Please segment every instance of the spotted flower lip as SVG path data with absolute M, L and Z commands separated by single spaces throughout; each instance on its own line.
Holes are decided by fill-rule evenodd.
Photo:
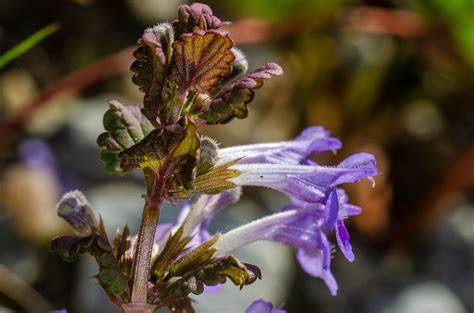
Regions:
M 338 139 L 330 137 L 330 133 L 323 128 L 318 126 L 309 127 L 302 131 L 300 135 L 293 140 L 277 142 L 246 145 L 219 149 L 218 159 L 218 164 L 222 164 L 239 158 L 239 164 L 257 163 L 288 164 L 298 164 L 302 162 L 309 156 L 313 154 L 318 154 L 327 151 L 334 151 L 341 148 L 342 144 Z
M 271 188 L 279 191 L 303 201 L 313 203 L 322 201 L 326 198 L 330 189 L 340 184 L 344 183 L 355 182 L 364 178 L 371 177 L 378 174 L 375 158 L 371 154 L 365 153 L 361 153 L 350 156 L 335 167 L 328 167 L 316 165 L 280 164 L 260 164 L 256 163 L 250 164 L 236 164 L 231 167 L 240 172 L 240 175 L 230 180 L 238 186 L 259 186 Z
M 262 299 L 260 299 L 251 303 L 251 304 L 244 313 L 286 313 L 287 311 L 281 308 L 274 308 L 272 304 Z

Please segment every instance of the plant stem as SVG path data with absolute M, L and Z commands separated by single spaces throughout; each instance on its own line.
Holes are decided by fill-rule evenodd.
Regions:
M 162 175 L 158 172 L 146 173 L 149 177 L 147 185 L 147 193 L 137 240 L 137 245 L 135 253 L 132 276 L 133 281 L 132 286 L 131 303 L 136 304 L 143 304 L 147 303 L 147 294 L 150 266 L 155 234 L 160 214 L 160 209 L 164 199 L 163 195 L 164 191 L 165 182 Z
M 122 309 L 124 313 L 154 313 L 158 306 L 150 304 L 146 303 L 127 303 L 122 306 Z

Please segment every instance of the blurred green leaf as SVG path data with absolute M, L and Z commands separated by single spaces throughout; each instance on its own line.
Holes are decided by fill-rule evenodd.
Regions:
M 60 25 L 56 23 L 52 23 L 36 32 L 0 56 L 0 70 L 2 68 L 13 60 L 17 58 L 36 45 L 50 35 L 59 29 Z

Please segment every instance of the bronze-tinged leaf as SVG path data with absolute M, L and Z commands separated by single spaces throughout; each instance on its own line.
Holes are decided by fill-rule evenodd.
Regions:
M 160 295 L 161 299 L 168 298 L 172 296 L 179 297 L 185 297 L 191 293 L 196 294 L 202 293 L 204 289 L 204 285 L 209 286 L 213 286 L 225 283 L 228 278 L 236 285 L 242 288 L 246 285 L 252 284 L 258 278 L 260 278 L 260 270 L 254 265 L 248 267 L 232 256 L 227 256 L 219 259 L 211 259 L 205 264 L 184 274 L 180 277 L 173 277 L 167 281 L 166 287 Z
M 152 122 L 156 121 L 160 111 L 164 110 L 166 105 L 162 99 L 162 92 L 170 58 L 172 52 L 171 45 L 174 39 L 173 30 L 171 25 L 165 23 L 146 29 L 142 37 L 138 42 L 139 46 L 133 55 L 136 59 L 132 65 L 131 70 L 136 73 L 132 76 L 132 81 L 139 86 L 141 91 L 145 93 L 143 102 L 144 106 L 142 112 Z
M 182 35 L 179 41 L 173 42 L 173 53 L 171 73 L 170 79 L 176 81 L 182 88 L 204 93 L 211 91 L 221 80 L 231 72 L 231 65 L 235 58 L 231 50 L 233 43 L 229 36 L 215 31 L 208 31 Z
M 169 153 L 173 151 L 185 137 L 185 128 L 177 124 L 171 125 L 155 129 L 150 134 L 137 144 L 123 151 L 118 155 L 120 159 L 120 166 L 123 172 L 127 172 L 135 168 L 139 167 L 143 169 L 148 168 L 155 170 L 159 169 L 161 167 L 161 163 Z
M 216 234 L 211 238 L 197 247 L 190 251 L 184 255 L 170 266 L 169 271 L 169 276 L 180 276 L 189 271 L 193 269 L 203 265 L 207 263 L 212 256 L 217 250 L 216 248 L 212 247 L 220 238 L 220 234 Z
M 275 75 L 282 75 L 282 70 L 280 66 L 274 63 L 269 63 L 226 87 L 213 99 L 209 105 L 209 108 L 200 114 L 198 116 L 208 124 L 224 124 L 235 118 L 245 118 L 248 114 L 248 104 L 254 99 L 254 90 L 263 86 L 263 82 Z
M 170 265 L 182 252 L 185 247 L 190 241 L 193 237 L 188 237 L 182 238 L 183 230 L 181 226 L 174 234 L 170 236 L 165 245 L 162 252 L 158 256 L 154 263 L 153 263 L 151 272 L 153 280 L 161 279 L 167 271 Z
M 165 162 L 171 171 L 169 183 L 188 189 L 194 187 L 194 180 L 196 176 L 196 169 L 199 156 L 199 138 L 196 133 L 196 127 L 192 122 L 183 120 L 178 123 L 161 127 L 154 130 L 139 143 L 124 151 L 119 154 L 121 171 L 127 172 L 135 168 L 149 169 L 155 171 L 160 170 Z

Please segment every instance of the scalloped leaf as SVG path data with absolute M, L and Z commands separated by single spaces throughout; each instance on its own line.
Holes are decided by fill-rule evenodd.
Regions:
M 106 171 L 111 173 L 120 171 L 120 164 L 119 153 L 131 147 L 142 140 L 154 129 L 150 122 L 146 119 L 140 111 L 142 107 L 137 105 L 125 105 L 116 100 L 109 101 L 109 110 L 106 111 L 103 118 L 103 124 L 106 131 L 98 137 L 97 142 L 101 149 L 100 159 L 106 163 Z
M 156 122 L 159 112 L 163 111 L 166 105 L 162 98 L 162 92 L 172 51 L 171 45 L 174 40 L 173 28 L 170 24 L 164 23 L 151 28 L 146 29 L 142 37 L 138 42 L 139 46 L 133 54 L 136 59 L 131 66 L 131 70 L 136 73 L 132 76 L 132 81 L 139 86 L 141 91 L 145 93 L 143 102 L 144 106 L 142 110 L 143 114 L 151 121 Z
M 209 124 L 224 124 L 230 121 L 234 118 L 245 118 L 248 114 L 248 104 L 254 99 L 254 90 L 262 87 L 265 80 L 269 79 L 275 75 L 281 75 L 283 72 L 280 66 L 274 63 L 269 63 L 224 88 L 211 102 L 208 109 L 199 114 L 199 118 L 205 121 Z
M 231 50 L 233 43 L 229 36 L 213 31 L 188 34 L 183 34 L 179 41 L 173 42 L 173 54 L 170 80 L 176 81 L 182 88 L 187 89 L 201 93 L 206 93 L 210 91 L 226 76 L 230 74 L 232 62 L 235 60 L 235 55 Z

